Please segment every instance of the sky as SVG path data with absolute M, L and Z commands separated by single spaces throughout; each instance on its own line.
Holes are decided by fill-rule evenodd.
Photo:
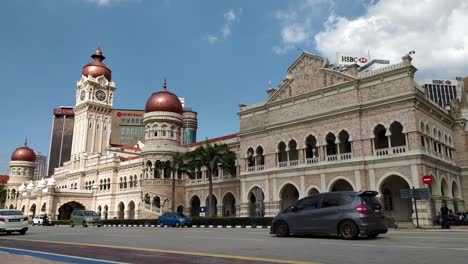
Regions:
M 373 58 L 388 59 L 396 63 L 411 50 L 415 51 L 413 63 L 419 70 L 415 78 L 448 79 L 468 75 L 468 2 L 464 0 L 425 0 L 417 1 L 395 0 L 313 0 L 293 1 L 271 0 L 206 1 L 134 0 L 65 0 L 19 1 L 8 0 L 0 2 L 0 111 L 3 117 L 0 139 L 0 175 L 7 172 L 11 154 L 16 148 L 22 146 L 26 137 L 31 148 L 48 155 L 53 108 L 63 105 L 73 107 L 76 81 L 81 77 L 81 68 L 91 60 L 90 56 L 100 44 L 117 87 L 114 108 L 142 109 L 151 93 L 161 90 L 163 79 L 167 78 L 168 90 L 185 99 L 186 105 L 198 113 L 198 140 L 235 133 L 239 131 L 238 104 L 250 104 L 264 101 L 270 80 L 275 88 L 285 77 L 285 71 L 303 51 L 324 56 L 335 64 L 336 52 L 370 53 Z

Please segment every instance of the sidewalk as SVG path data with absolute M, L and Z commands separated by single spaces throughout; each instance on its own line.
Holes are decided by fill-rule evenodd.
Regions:
M 4 252 L 0 252 L 0 255 L 1 263 L 10 264 L 19 264 L 17 263 L 26 264 L 59 264 L 64 262 L 57 262 L 39 258 L 29 256 L 12 254 Z

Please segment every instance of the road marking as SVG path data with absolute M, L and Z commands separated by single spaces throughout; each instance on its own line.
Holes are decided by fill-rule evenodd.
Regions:
M 95 259 L 75 256 L 59 254 L 46 252 L 37 251 L 22 249 L 6 247 L 0 247 L 0 252 L 6 252 L 11 254 L 20 255 L 25 255 L 33 257 L 63 262 L 79 263 L 98 264 L 124 264 L 124 262 L 117 262 L 105 260 Z
M 464 240 L 468 240 L 468 237 L 442 237 L 424 236 L 420 237 L 414 236 L 388 236 L 385 238 L 410 238 L 427 239 L 455 239 Z
M 256 239 L 240 238 L 234 238 L 212 237 L 201 237 L 189 236 L 185 236 L 185 238 L 189 238 L 202 239 L 208 239 L 229 240 L 233 240 L 250 241 L 248 240 L 257 241 L 264 241 L 264 239 Z
M 0 238 L 0 239 L 20 241 L 24 241 L 56 244 L 69 245 L 84 246 L 104 248 L 123 249 L 140 251 L 161 253 L 174 254 L 207 257 L 221 258 L 254 261 L 276 263 L 303 264 L 321 264 L 317 262 L 304 261 L 281 259 L 272 259 L 268 258 L 254 257 L 235 255 L 222 254 L 201 252 L 195 252 L 183 251 L 160 249 L 145 248 L 126 246 L 110 245 L 83 243 L 56 241 L 29 239 L 5 238 Z
M 324 242 L 326 243 L 321 243 L 319 244 L 325 245 L 329 245 L 348 246 L 369 247 L 393 248 L 416 249 L 437 250 L 449 250 L 464 251 L 468 251 L 468 248 L 446 248 L 436 247 L 416 246 L 407 246 L 383 245 L 364 244 L 352 243 L 336 243 L 328 242 L 330 243 Z

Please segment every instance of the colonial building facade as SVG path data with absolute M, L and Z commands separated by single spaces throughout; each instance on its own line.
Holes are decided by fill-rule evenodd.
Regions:
M 443 108 L 428 99 L 423 88 L 414 81 L 415 68 L 409 55 L 405 55 L 401 62 L 377 69 L 360 70 L 359 66 L 338 67 L 331 65 L 325 58 L 304 52 L 286 71 L 286 79 L 277 87 L 267 89 L 267 99 L 259 104 L 239 106 L 240 131 L 236 134 L 209 140 L 218 143 L 226 143 L 237 155 L 235 176 L 218 169 L 213 177 L 214 210 L 218 216 L 272 216 L 298 199 L 314 193 L 347 190 L 377 190 L 386 214 L 394 216 L 398 222 L 411 224 L 415 218 L 415 208 L 409 199 L 400 199 L 400 190 L 412 188 L 430 188 L 431 200 L 417 201 L 417 208 L 421 224 L 430 225 L 434 216 L 443 203 L 456 211 L 465 210 L 465 201 L 468 197 L 468 155 L 467 134 L 468 100 L 463 86 L 461 99 L 453 102 L 450 108 Z M 116 86 L 111 77 L 111 70 L 104 64 L 102 52 L 98 49 L 92 56 L 95 60 L 85 66 L 75 89 L 76 101 L 71 161 L 56 169 L 52 177 L 38 181 L 32 181 L 35 157 L 27 146 L 17 149 L 12 155 L 6 207 L 17 208 L 30 215 L 45 213 L 56 219 L 67 219 L 73 209 L 84 208 L 96 211 L 105 218 L 152 218 L 172 209 L 172 184 L 174 179 L 176 210 L 197 216 L 200 208 L 208 205 L 208 183 L 204 169 L 191 175 L 175 175 L 159 169 L 162 162 L 169 162 L 176 153 L 194 149 L 204 142 L 187 144 L 188 130 L 196 128 L 197 114 L 189 109 L 184 109 L 176 95 L 168 91 L 165 82 L 162 90 L 151 95 L 146 104 L 144 117 L 145 141 L 139 146 L 109 145 L 111 117 Z M 422 181 L 422 175 L 432 175 L 433 183 L 426 186 Z

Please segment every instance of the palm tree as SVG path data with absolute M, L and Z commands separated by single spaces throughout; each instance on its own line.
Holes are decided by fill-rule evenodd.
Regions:
M 175 188 L 176 176 L 180 176 L 184 174 L 189 172 L 189 169 L 188 164 L 186 161 L 186 156 L 183 154 L 178 152 L 173 156 L 172 161 L 172 163 L 165 163 L 168 164 L 165 169 L 170 171 L 172 175 L 172 211 L 175 212 L 176 208 L 176 199 Z
M 186 153 L 189 164 L 190 169 L 194 171 L 198 168 L 205 167 L 209 183 L 208 210 L 208 215 L 209 217 L 213 216 L 214 211 L 213 204 L 213 189 L 212 174 L 218 167 L 225 170 L 229 171 L 231 173 L 235 173 L 235 162 L 236 156 L 234 152 L 232 152 L 226 144 L 210 144 L 207 140 L 204 145 L 198 147 L 194 150 L 190 152 Z
M 7 194 L 6 191 L 5 186 L 0 184 L 0 208 L 3 208 L 4 202 L 5 204 Z

